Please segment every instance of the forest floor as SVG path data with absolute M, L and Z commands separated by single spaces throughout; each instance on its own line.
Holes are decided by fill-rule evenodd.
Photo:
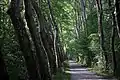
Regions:
M 70 68 L 69 67 L 69 63 L 70 62 L 66 61 L 65 60 L 63 68 L 57 71 L 57 73 L 53 76 L 53 80 L 70 80 L 71 74 L 70 73 L 66 73 L 67 70 L 68 72 Z
M 69 61 L 69 63 L 70 69 L 65 72 L 68 73 L 71 75 L 71 80 L 118 80 L 113 78 L 111 77 L 109 77 L 98 75 L 94 72 L 90 72 L 88 69 L 88 68 L 82 66 L 74 61 Z

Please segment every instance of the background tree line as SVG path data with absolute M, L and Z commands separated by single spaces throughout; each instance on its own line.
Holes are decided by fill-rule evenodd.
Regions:
M 75 56 L 75 59 L 79 62 L 86 65 L 87 66 L 95 68 L 97 70 L 110 73 L 112 74 L 112 73 L 116 76 L 120 76 L 119 73 L 120 73 L 119 68 L 120 70 L 119 57 L 120 46 L 119 35 L 119 22 L 120 8 L 119 6 L 120 4 L 118 0 L 105 0 L 107 1 L 101 0 L 73 0 L 74 2 L 72 4 L 74 11 L 74 19 L 75 17 L 74 24 L 74 28 L 72 32 L 73 35 L 75 39 L 73 40 L 74 39 L 68 40 L 71 42 L 69 42 L 67 50 L 71 56 Z M 77 55 L 74 55 L 75 54 Z

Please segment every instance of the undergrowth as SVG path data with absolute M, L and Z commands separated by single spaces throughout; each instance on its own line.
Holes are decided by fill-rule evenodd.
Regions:
M 53 76 L 53 80 L 70 80 L 70 74 L 65 72 L 66 71 L 70 68 L 69 67 L 68 61 L 66 61 L 62 64 L 64 65 L 62 69 L 59 69 L 55 75 Z

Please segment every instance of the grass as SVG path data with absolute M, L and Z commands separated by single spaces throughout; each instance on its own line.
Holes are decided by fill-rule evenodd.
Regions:
M 59 71 L 55 74 L 57 75 L 54 75 L 53 80 L 70 80 L 70 74 L 69 73 L 65 73 L 65 70 L 66 72 L 69 68 L 69 66 L 68 61 L 65 61 L 64 64 L 64 68 L 63 66 L 64 70 L 63 71 L 61 70 L 57 70 Z
M 113 78 L 114 77 L 113 74 L 108 72 L 103 69 L 93 68 L 88 68 L 89 71 L 94 72 L 98 75 L 102 76 L 106 78 Z

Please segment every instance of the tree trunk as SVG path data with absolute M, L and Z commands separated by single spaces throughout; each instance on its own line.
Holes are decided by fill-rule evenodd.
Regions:
M 59 38 L 59 29 L 55 20 L 54 15 L 53 17 L 53 12 L 51 7 L 50 0 L 46 0 L 48 1 L 48 5 L 50 13 L 51 18 L 53 23 L 54 29 L 54 49 L 56 57 L 56 63 L 58 68 L 62 67 L 61 66 L 61 63 L 60 58 L 61 54 L 59 50 L 60 41 Z
M 117 64 L 116 59 L 116 55 L 114 45 L 115 45 L 114 41 L 115 43 L 115 28 L 114 27 L 116 26 L 113 26 L 112 31 L 112 44 L 111 42 L 112 48 L 112 52 L 113 56 L 112 54 L 113 58 L 113 62 L 114 70 L 113 68 L 114 73 L 114 77 L 116 74 Z
M 50 34 L 45 32 L 45 31 L 44 29 L 41 33 L 43 43 L 48 55 L 49 60 L 50 64 L 51 70 L 53 74 L 56 73 L 56 68 L 55 55 L 53 49 L 52 51 L 53 46 L 51 46 L 51 43 L 53 43 L 51 39 Z M 48 36 L 48 34 L 49 34 L 49 35 Z
M 113 24 L 112 29 L 112 34 L 111 39 L 112 43 L 111 44 L 112 48 L 111 46 L 112 52 L 113 63 L 114 69 L 113 68 L 114 73 L 114 77 L 116 73 L 117 64 L 116 59 L 115 46 L 115 36 L 116 26 L 116 22 L 115 18 L 114 9 L 111 14 L 113 19 L 112 20 L 112 26 Z M 110 11 L 114 8 L 110 7 L 113 6 L 111 4 L 111 0 L 109 0 L 109 7 Z
M 98 32 L 100 39 L 100 43 L 102 52 L 105 58 L 106 64 L 105 62 L 106 66 L 106 71 L 108 68 L 108 59 L 106 51 L 105 53 L 104 40 L 104 36 L 102 22 L 102 14 L 103 16 L 102 5 L 101 0 L 96 0 L 97 9 L 98 19 Z
M 26 30 L 24 21 L 22 17 L 21 18 L 20 9 L 20 5 L 22 1 L 23 0 L 12 0 L 11 2 L 11 6 L 8 10 L 7 13 L 9 14 L 12 21 L 12 23 L 16 32 L 16 33 L 18 37 L 19 43 L 25 59 L 26 65 L 28 72 L 30 80 L 41 80 L 41 77 L 39 73 L 40 69 L 39 71 L 39 67 L 36 56 L 35 55 L 33 49 L 32 51 L 32 46 L 27 32 Z
M 28 0 L 24 0 L 25 2 L 25 15 L 27 23 L 28 26 L 32 37 L 33 41 L 35 45 L 35 47 L 37 54 L 38 60 L 39 60 L 41 75 L 42 80 L 51 80 L 51 73 L 49 67 L 50 69 L 49 64 L 49 63 L 46 51 L 45 51 L 42 41 L 40 32 L 37 31 L 39 31 L 38 26 L 35 25 L 35 21 L 34 20 L 35 16 L 32 14 L 36 12 L 33 12 L 32 8 L 33 8 L 31 3 L 32 2 Z
M 118 35 L 120 39 L 120 17 L 119 19 L 120 15 L 120 1 L 118 0 L 114 0 L 115 4 L 115 10 L 116 22 L 118 34 Z
M 86 23 L 87 25 L 86 13 L 86 3 L 85 5 L 86 0 L 81 0 L 81 5 L 82 13 L 83 23 L 85 32 L 85 36 L 88 36 L 88 31 L 87 27 Z

